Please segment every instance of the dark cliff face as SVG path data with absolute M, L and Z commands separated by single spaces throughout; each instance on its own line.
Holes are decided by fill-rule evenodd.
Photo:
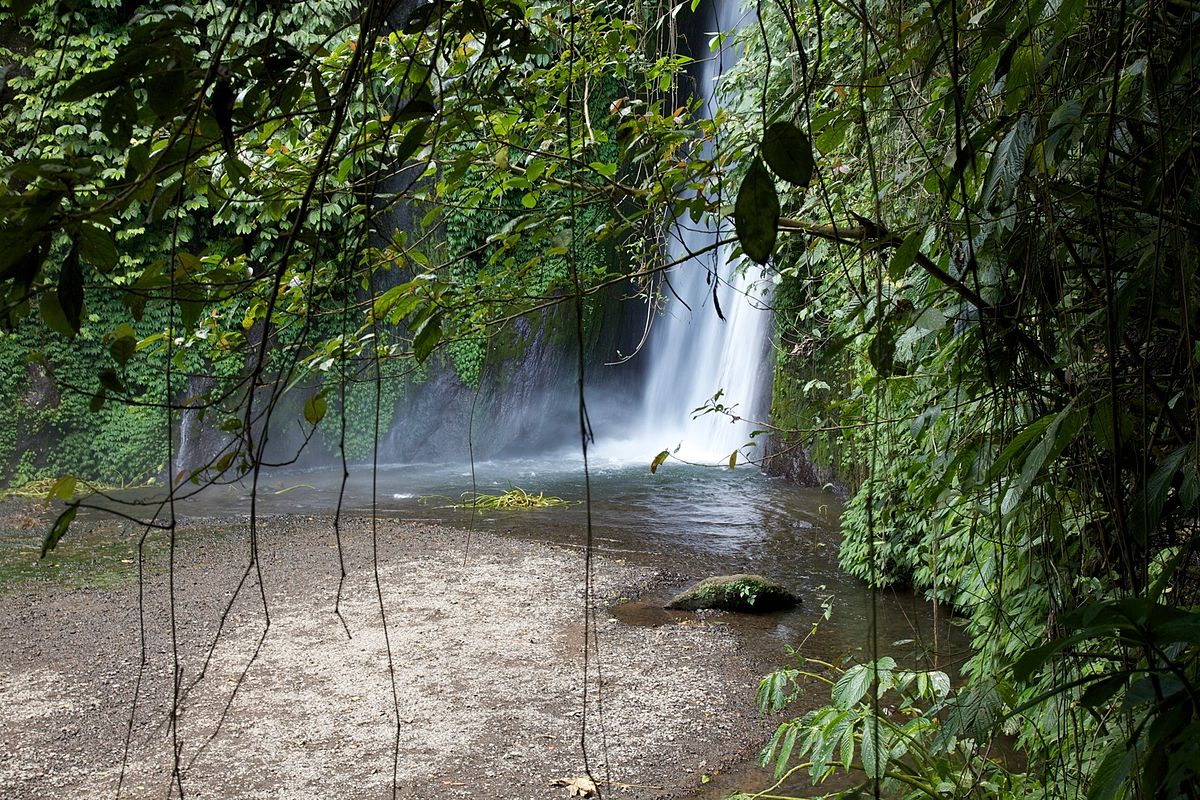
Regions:
M 849 491 L 842 478 L 832 465 L 818 462 L 814 458 L 809 448 L 804 447 L 798 442 L 792 441 L 776 436 L 768 437 L 764 467 L 768 475 L 783 478 L 790 482 L 801 486 L 816 487 L 827 487 L 841 497 L 848 497 Z
M 409 461 L 464 461 L 472 451 L 476 458 L 531 455 L 580 446 L 577 346 L 573 303 L 569 301 L 519 319 L 492 339 L 478 390 L 466 385 L 448 364 L 435 363 L 427 380 L 409 388 L 395 406 L 393 422 L 382 446 L 389 459 Z M 592 300 L 585 332 L 585 399 L 592 424 L 621 425 L 622 400 L 638 390 L 640 368 L 636 359 L 618 365 L 619 353 L 630 353 L 636 346 L 644 309 L 638 299 L 622 300 L 628 292 L 614 291 Z
M 513 449 L 530 453 L 547 450 L 565 442 L 570 428 L 573 389 L 570 351 L 552 344 L 555 330 L 563 322 L 561 313 L 550 312 L 537 315 L 533 320 L 519 318 L 503 337 L 512 339 L 504 354 L 493 349 L 486 361 L 478 390 L 466 385 L 448 365 L 435 366 L 429 379 L 410 388 L 396 406 L 393 424 L 382 445 L 391 459 L 406 461 L 440 461 L 465 459 L 472 450 L 477 457 L 487 458 Z

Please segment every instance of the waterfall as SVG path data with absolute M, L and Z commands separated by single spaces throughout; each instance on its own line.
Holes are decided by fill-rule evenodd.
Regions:
M 765 309 L 770 289 L 757 266 L 732 258 L 729 248 L 713 249 L 715 241 L 732 237 L 732 225 L 705 216 L 697 224 L 686 215 L 663 224 L 667 231 L 664 259 L 680 263 L 664 277 L 648 340 L 629 366 L 588 370 L 588 417 L 598 438 L 592 453 L 599 461 L 619 466 L 649 462 L 664 449 L 689 462 L 726 463 L 734 450 L 742 451 L 739 461 L 762 455 L 747 446 L 755 422 L 766 419 L 770 376 L 770 313 Z M 431 442 L 436 442 L 438 458 L 529 456 L 552 454 L 573 460 L 579 449 L 574 354 L 545 333 L 574 322 L 545 313 L 513 326 L 524 355 L 503 363 L 503 380 L 477 394 L 447 369 L 404 391 L 383 448 L 387 461 L 429 460 Z M 700 100 L 700 114 L 710 119 L 719 108 L 718 81 L 738 57 L 731 35 L 717 51 L 708 46 L 718 32 L 730 33 L 742 24 L 741 0 L 707 0 L 694 14 L 680 13 L 681 51 L 692 53 L 691 94 Z M 627 344 L 603 344 L 585 358 L 595 365 L 637 342 L 626 337 Z M 726 413 L 709 413 L 692 418 L 718 391 Z M 611 324 L 621 330 L 620 312 Z M 397 219 L 397 226 L 416 224 Z
M 661 291 L 664 301 L 643 355 L 648 359 L 639 411 L 625 441 L 618 446 L 629 458 L 647 458 L 665 448 L 686 461 L 713 463 L 726 461 L 735 449 L 754 457 L 756 448 L 745 448 L 755 427 L 748 420 L 765 420 L 769 386 L 769 283 L 758 278 L 761 273 L 755 265 L 732 258 L 729 247 L 704 252 L 676 266 L 665 276 Z M 676 220 L 670 231 L 667 258 L 672 263 L 732 235 L 732 230 L 707 216 L 695 224 L 686 215 Z M 718 107 L 717 81 L 738 56 L 728 39 L 718 52 L 696 60 L 694 76 L 704 115 L 711 117 Z M 715 0 L 707 21 L 706 45 L 715 30 L 730 32 L 739 25 L 738 0 Z M 694 410 L 705 406 L 718 393 L 727 413 L 712 412 L 696 416 Z

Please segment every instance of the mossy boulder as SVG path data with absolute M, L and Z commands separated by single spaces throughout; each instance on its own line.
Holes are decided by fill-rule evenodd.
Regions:
M 790 608 L 798 604 L 799 599 L 785 587 L 760 575 L 748 574 L 735 574 L 723 576 L 715 576 L 701 580 L 679 594 L 667 604 L 667 608 L 680 610 L 715 609 L 748 613 L 762 613 Z

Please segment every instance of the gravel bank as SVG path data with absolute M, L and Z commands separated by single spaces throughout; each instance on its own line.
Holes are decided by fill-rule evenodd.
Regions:
M 368 519 L 344 523 L 343 548 L 347 572 L 339 618 L 332 612 L 339 573 L 336 544 L 328 518 L 276 517 L 259 522 L 261 589 L 253 569 L 235 598 L 236 587 L 248 570 L 245 524 L 193 521 L 183 526 L 175 576 L 175 635 L 184 697 L 175 737 L 170 727 L 173 661 L 165 548 L 156 548 L 140 592 L 136 579 L 106 590 L 23 583 L 0 589 L 0 795 L 5 798 L 114 797 L 125 760 L 122 797 L 164 797 L 171 781 L 173 737 L 178 741 L 188 798 L 387 798 L 396 747 L 398 795 L 407 798 L 565 798 L 569 790 L 551 782 L 583 775 L 580 738 L 583 715 L 583 568 L 581 552 L 476 533 L 466 551 L 466 533 L 444 527 L 381 520 L 378 524 L 378 574 L 388 626 L 382 626 Z M 587 716 L 589 762 L 608 798 L 687 798 L 706 775 L 743 761 L 769 734 L 769 723 L 756 717 L 751 702 L 757 673 L 732 632 L 711 618 L 679 613 L 656 627 L 619 623 L 608 610 L 613 603 L 657 587 L 663 577 L 652 570 L 598 557 L 595 562 L 599 658 L 593 653 Z

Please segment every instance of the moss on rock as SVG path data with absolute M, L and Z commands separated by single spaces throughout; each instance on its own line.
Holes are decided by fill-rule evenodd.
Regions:
M 785 587 L 760 575 L 746 574 L 709 577 L 696 583 L 676 596 L 666 606 L 671 609 L 690 610 L 708 608 L 749 613 L 761 613 L 790 608 L 798 603 L 799 599 Z

